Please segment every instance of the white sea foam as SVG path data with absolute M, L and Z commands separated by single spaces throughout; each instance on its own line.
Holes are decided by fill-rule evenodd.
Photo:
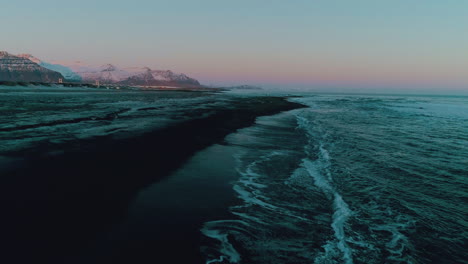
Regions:
M 371 230 L 376 231 L 385 231 L 391 233 L 391 239 L 385 245 L 386 250 L 390 253 L 389 259 L 399 259 L 402 257 L 404 250 L 412 246 L 409 242 L 407 237 L 400 232 L 401 230 L 405 230 L 412 225 L 412 221 L 404 223 L 397 223 L 401 219 L 396 219 L 394 223 L 389 223 L 382 225 L 371 226 Z
M 272 152 L 249 164 L 244 171 L 239 170 L 240 179 L 234 184 L 233 188 L 239 198 L 245 203 L 231 207 L 232 213 L 243 220 L 227 220 L 207 222 L 201 231 L 204 235 L 213 239 L 217 240 L 219 244 L 218 251 L 219 256 L 214 257 L 210 255 L 210 259 L 205 264 L 226 262 L 233 263 L 238 263 L 241 259 L 240 255 L 229 241 L 228 236 L 231 233 L 250 233 L 245 229 L 239 226 L 249 226 L 248 222 L 267 225 L 262 219 L 248 214 L 239 212 L 243 208 L 249 207 L 254 205 L 259 206 L 268 210 L 277 211 L 282 210 L 274 205 L 267 202 L 269 198 L 261 193 L 261 189 L 267 186 L 256 181 L 263 176 L 255 171 L 255 167 L 259 164 L 267 161 L 275 156 L 285 154 L 280 152 Z
M 335 237 L 337 241 L 336 244 L 337 248 L 342 252 L 345 263 L 349 264 L 353 263 L 352 254 L 351 250 L 347 244 L 346 239 L 346 235 L 344 229 L 347 220 L 351 214 L 351 211 L 346 203 L 341 196 L 330 183 L 328 177 L 325 177 L 320 171 L 324 169 L 320 161 L 313 162 L 307 158 L 303 160 L 303 164 L 310 176 L 314 177 L 314 183 L 328 198 L 333 200 L 334 213 L 333 214 L 333 220 L 331 225 L 334 231 Z M 326 251 L 333 242 L 330 241 L 324 247 Z M 317 263 L 322 263 L 321 258 L 316 259 Z
M 330 170 L 331 165 L 329 152 L 327 150 L 324 145 L 324 140 L 322 139 L 319 143 L 318 150 L 319 150 L 317 159 L 313 161 L 308 158 L 304 158 L 302 165 L 314 180 L 314 184 L 326 195 L 328 199 L 333 201 L 333 207 L 334 211 L 333 216 L 333 220 L 331 225 L 333 229 L 336 241 L 329 241 L 323 247 L 325 251 L 325 256 L 319 256 L 315 259 L 316 263 L 326 263 L 328 258 L 332 255 L 331 248 L 337 247 L 342 253 L 342 258 L 346 264 L 352 264 L 353 262 L 352 251 L 348 245 L 345 230 L 345 226 L 347 219 L 352 215 L 348 205 L 333 185 L 333 179 Z M 312 144 L 312 139 L 313 135 L 310 129 L 312 125 L 309 120 L 297 114 L 298 128 L 305 130 L 309 138 L 309 144 Z M 310 146 L 306 146 L 305 151 L 310 157 Z M 322 137 L 326 137 L 322 132 Z
M 216 240 L 203 250 L 209 263 L 237 263 L 237 258 L 231 258 L 232 251 L 244 250 L 250 253 L 241 262 L 248 260 L 254 263 L 280 263 L 286 259 L 300 263 L 353 263 L 352 249 L 348 246 L 347 221 L 352 214 L 348 205 L 334 185 L 333 176 L 330 169 L 332 154 L 328 152 L 327 140 L 322 137 L 322 144 L 316 147 L 317 140 L 309 129 L 313 125 L 307 116 L 302 117 L 299 110 L 290 114 L 290 125 L 295 134 L 303 137 L 292 143 L 295 149 L 300 150 L 300 146 L 304 146 L 304 153 L 281 149 L 282 146 L 275 147 L 271 142 L 264 140 L 261 127 L 252 128 L 250 133 L 239 134 L 236 138 L 244 145 L 246 137 L 257 145 L 260 139 L 263 148 L 250 150 L 251 145 L 246 145 L 247 150 L 239 161 L 238 172 L 240 176 L 239 180 L 233 183 L 233 188 L 241 202 L 229 209 L 237 220 L 207 222 L 202 231 L 207 237 Z M 308 204 L 317 197 L 329 200 L 333 210 L 330 224 L 325 212 L 315 214 L 316 204 Z M 323 235 L 324 241 L 321 249 L 310 243 L 312 237 L 323 228 L 330 230 L 333 236 Z M 297 166 L 293 173 L 280 167 L 282 162 L 288 165 Z M 303 131 L 305 131 L 310 139 L 307 144 Z M 300 128 L 294 131 L 296 119 Z M 326 137 L 324 132 L 318 136 Z M 288 159 L 295 162 L 286 163 Z M 300 113 L 297 117 L 293 113 Z M 280 174 L 274 175 L 277 170 Z
M 241 259 L 240 254 L 234 249 L 233 245 L 229 242 L 228 238 L 228 234 L 223 233 L 219 230 L 210 228 L 206 226 L 200 231 L 206 236 L 220 241 L 220 246 L 219 251 L 221 254 L 219 258 L 208 260 L 207 259 L 206 264 L 215 263 L 222 263 L 225 259 L 232 263 L 238 263 Z

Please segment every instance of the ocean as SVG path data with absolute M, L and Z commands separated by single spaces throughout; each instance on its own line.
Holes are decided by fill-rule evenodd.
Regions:
M 468 97 L 387 95 L 303 95 L 289 100 L 305 104 L 307 108 L 294 110 L 273 116 L 259 118 L 254 126 L 240 130 L 227 138 L 229 146 L 236 149 L 238 179 L 231 183 L 238 201 L 229 207 L 230 217 L 205 222 L 201 231 L 208 239 L 203 248 L 207 263 L 431 263 L 468 263 L 467 245 L 468 235 Z
M 193 120 L 202 120 L 223 112 L 212 124 L 238 119 L 236 102 L 264 96 L 262 94 L 118 91 L 83 89 L 0 88 L 0 167 L 2 174 L 2 205 L 10 220 L 2 225 L 5 230 L 21 230 L 21 235 L 9 234 L 14 252 L 19 251 L 35 260 L 48 258 L 48 263 L 301 263 L 331 264 L 336 263 L 468 263 L 468 97 L 448 96 L 292 93 L 287 99 L 305 107 L 257 118 L 253 125 L 229 132 L 223 127 L 224 136 L 213 144 L 205 139 L 217 136 L 208 129 L 198 131 L 196 124 L 183 131 L 189 139 L 180 141 L 180 135 L 146 134 Z M 15 181 L 15 169 L 26 165 L 22 159 L 39 157 L 60 169 L 53 169 L 41 164 L 22 174 L 24 178 Z M 161 168 L 156 160 L 177 158 L 178 153 L 185 155 L 175 169 L 164 170 L 165 176 L 160 178 Z M 192 152 L 186 150 L 191 134 L 196 139 L 205 136 Z M 101 166 L 93 175 L 85 175 L 96 163 Z M 154 135 L 168 137 L 152 141 Z M 260 109 L 267 101 L 257 101 Z M 71 155 L 67 160 L 56 157 Z M 136 181 L 144 173 L 142 182 Z

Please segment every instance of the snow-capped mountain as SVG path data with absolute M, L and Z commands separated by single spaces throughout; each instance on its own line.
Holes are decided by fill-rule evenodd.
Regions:
M 45 68 L 34 62 L 28 59 L 10 54 L 4 51 L 0 51 L 0 81 L 27 82 L 45 82 L 50 83 L 59 81 L 59 79 L 64 79 L 63 75 L 58 72 Z
M 33 62 L 47 69 L 61 73 L 67 81 L 79 82 L 83 79 L 71 69 L 65 66 L 58 64 L 54 64 L 43 61 L 35 57 L 30 54 L 19 54 L 18 57 L 28 59 Z
M 174 86 L 179 87 L 196 86 L 200 86 L 200 83 L 195 79 L 191 78 L 184 74 L 176 74 L 169 70 L 152 70 L 149 68 L 143 68 L 143 72 L 136 74 L 118 83 L 125 85 L 135 85 L 158 86 Z
M 84 82 L 92 82 L 99 81 L 103 84 L 117 83 L 123 85 L 134 85 L 138 86 L 142 85 L 151 86 L 175 86 L 179 87 L 196 86 L 200 86 L 200 83 L 196 80 L 184 74 L 177 74 L 169 70 L 153 70 L 146 67 L 140 68 L 136 67 L 130 68 L 119 68 L 112 64 L 108 64 L 98 67 L 89 66 L 79 62 L 66 66 L 74 70 L 77 74 L 81 76 Z
M 81 76 L 82 80 L 85 82 L 92 82 L 99 81 L 102 83 L 114 83 L 119 82 L 126 79 L 132 75 L 132 74 L 115 66 L 111 64 L 107 64 L 100 67 L 94 68 L 90 66 L 84 66 L 76 67 L 83 71 L 77 71 L 77 74 Z
M 191 78 L 184 74 L 178 74 L 168 70 L 155 70 L 145 67 L 119 68 L 111 64 L 106 64 L 99 67 L 87 65 L 79 61 L 69 63 L 63 62 L 53 62 L 51 63 L 43 61 L 29 54 L 12 55 L 6 52 L 1 52 L 0 62 L 3 70 L 0 74 L 1 80 L 33 81 L 41 82 L 50 77 L 46 76 L 42 79 L 38 77 L 25 76 L 24 78 L 18 75 L 17 77 L 10 77 L 15 74 L 20 74 L 21 68 L 27 68 L 28 67 L 37 72 L 49 73 L 50 75 L 54 73 L 59 75 L 51 79 L 56 82 L 61 78 L 65 81 L 70 81 L 92 83 L 98 81 L 102 84 L 115 84 L 133 86 L 162 86 L 185 87 L 201 87 L 200 83 L 195 79 Z M 14 69 L 16 70 L 7 71 L 7 69 Z

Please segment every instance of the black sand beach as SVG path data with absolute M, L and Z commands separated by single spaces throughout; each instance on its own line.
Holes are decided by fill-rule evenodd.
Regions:
M 120 245 L 120 253 L 110 252 L 111 257 L 97 258 L 93 251 L 106 246 L 98 244 L 109 239 L 108 233 L 117 227 L 126 219 L 129 205 L 143 188 L 169 177 L 199 151 L 216 144 L 222 144 L 224 137 L 238 129 L 252 125 L 258 116 L 272 115 L 280 112 L 302 107 L 302 105 L 289 102 L 283 97 L 260 97 L 240 98 L 231 101 L 228 107 L 208 110 L 198 109 L 192 113 L 195 118 L 163 128 L 130 137 L 118 138 L 109 135 L 52 144 L 44 144 L 32 150 L 22 150 L 11 156 L 22 157 L 15 163 L 10 163 L 2 168 L 0 190 L 2 211 L 1 238 L 3 245 L 1 263 L 144 263 L 148 256 L 156 256 L 150 263 L 172 257 L 172 263 L 188 260 L 192 263 L 201 262 L 197 241 L 191 241 L 199 231 L 201 220 L 205 216 L 191 215 L 188 210 L 177 212 L 176 205 L 171 213 L 161 210 L 161 215 L 154 215 L 149 219 L 159 221 L 159 226 L 178 225 L 181 231 L 171 235 L 160 230 L 148 242 L 143 239 L 131 241 L 137 237 L 150 237 L 141 234 L 152 231 L 140 230 L 128 235 L 129 240 Z M 180 255 L 167 254 L 178 247 L 181 251 Z M 164 195 L 156 195 L 156 199 L 165 199 Z

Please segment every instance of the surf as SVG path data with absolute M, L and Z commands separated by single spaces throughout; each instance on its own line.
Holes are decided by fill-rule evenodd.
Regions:
M 331 164 L 329 152 L 325 148 L 324 137 L 326 137 L 324 133 L 317 135 L 311 130 L 311 126 L 315 126 L 307 119 L 299 114 L 297 116 L 298 128 L 304 130 L 309 139 L 309 145 L 304 147 L 304 150 L 308 157 L 304 158 L 302 165 L 314 180 L 315 186 L 321 190 L 326 195 L 329 200 L 333 201 L 333 210 L 334 208 L 333 219 L 331 225 L 334 231 L 336 241 L 328 241 L 326 245 L 323 245 L 325 252 L 315 259 L 315 263 L 325 263 L 330 260 L 328 256 L 333 255 L 331 250 L 335 247 L 341 251 L 344 263 L 349 264 L 353 264 L 352 251 L 348 245 L 345 229 L 346 221 L 353 214 L 347 203 L 343 199 L 341 195 L 333 185 L 333 178 L 330 169 Z M 317 136 L 323 138 L 318 141 L 318 151 L 312 155 L 317 156 L 317 160 L 311 160 L 309 157 L 312 156 L 311 149 L 314 149 L 312 145 L 317 144 Z

